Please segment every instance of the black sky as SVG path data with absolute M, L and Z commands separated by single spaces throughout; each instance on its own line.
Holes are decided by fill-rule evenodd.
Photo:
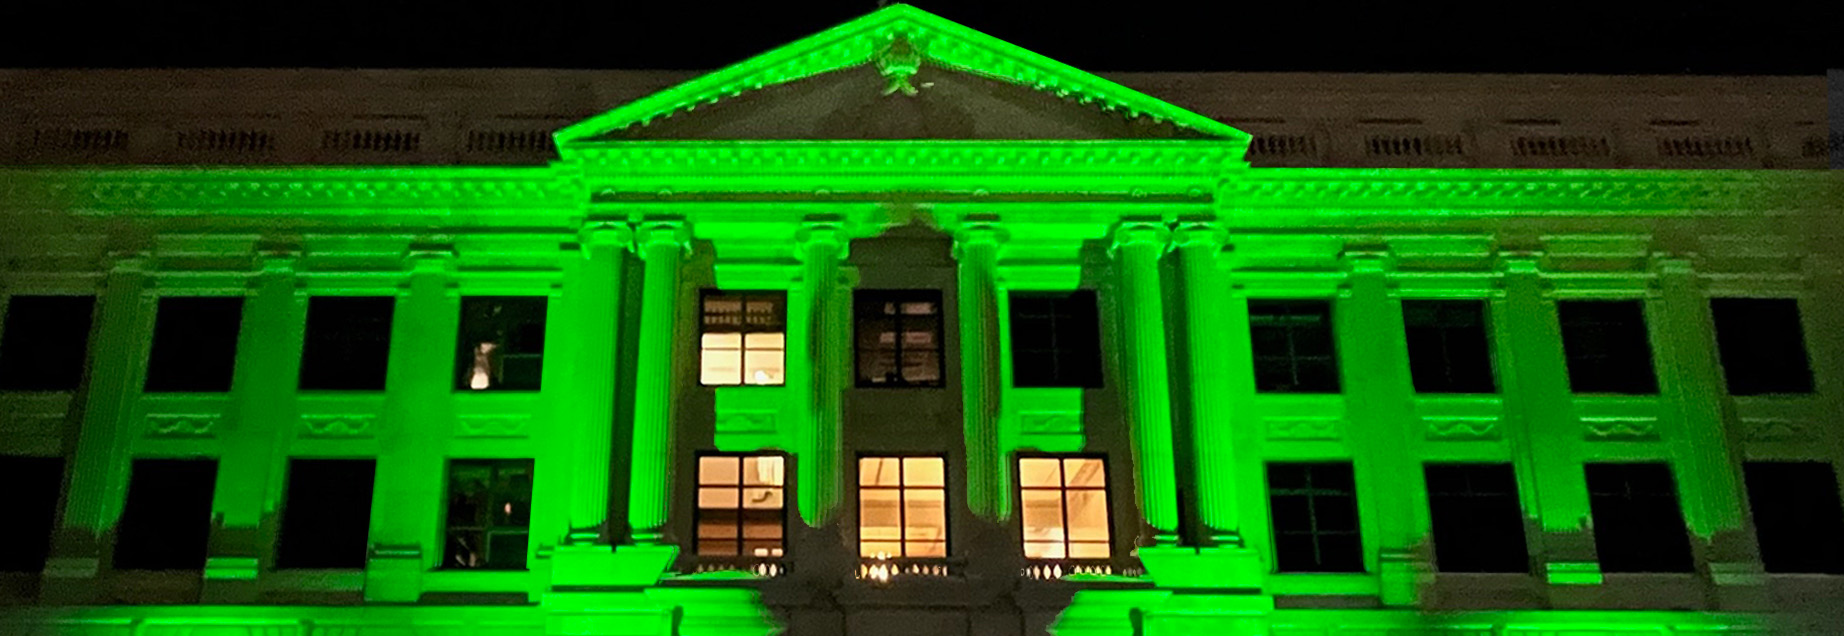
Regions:
M 1368 71 L 1760 74 L 1816 74 L 1844 64 L 1844 1 L 1774 2 L 1414 2 L 1328 3 L 1297 0 L 1233 1 L 1124 0 L 1105 4 L 1006 0 L 915 0 L 918 6 L 1072 65 L 1094 71 Z M 720 67 L 874 10 L 877 0 L 816 0 L 801 2 L 701 2 L 689 0 L 574 2 L 409 3 L 389 1 L 179 0 L 103 3 L 76 1 L 0 0 L 0 22 L 11 35 L 0 38 L 0 67 L 517 67 L 706 69 Z

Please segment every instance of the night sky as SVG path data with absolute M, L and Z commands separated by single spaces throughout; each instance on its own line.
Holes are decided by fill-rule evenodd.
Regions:
M 916 0 L 918 6 L 1072 65 L 1094 71 L 1358 71 L 1763 74 L 1817 74 L 1844 63 L 1844 1 L 1774 2 L 1416 2 L 1325 3 L 1296 0 L 1190 2 L 1138 0 L 1111 3 L 999 0 Z M 84 2 L 79 0 L 16 0 L 0 3 L 0 21 L 9 33 L 0 39 L 0 67 L 515 67 L 705 69 L 720 67 L 866 13 L 878 6 L 877 0 L 780 2 L 623 1 L 398 3 L 387 0 L 302 2 L 295 0 Z

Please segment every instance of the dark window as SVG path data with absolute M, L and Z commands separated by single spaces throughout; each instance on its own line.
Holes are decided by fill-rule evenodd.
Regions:
M 1095 292 L 1087 290 L 1068 292 L 1015 292 L 1010 295 L 1010 332 L 1014 387 L 1101 387 L 1101 362 L 1098 314 Z
M 1734 395 L 1754 395 L 1780 393 L 1809 393 L 1813 391 L 1813 382 L 1803 336 L 1803 330 L 1797 303 L 1794 299 L 1742 298 L 1719 298 L 1710 300 L 1720 357 L 1729 392 Z
M 1418 393 L 1494 393 L 1496 389 L 1489 344 L 1484 302 L 1468 300 L 1412 300 L 1403 302 L 1407 344 L 1414 388 Z
M 215 459 L 140 459 L 133 462 L 128 490 L 115 541 L 113 567 L 119 570 L 201 570 L 205 566 L 208 539 L 212 522 L 212 504 L 217 468 Z
M 736 556 L 766 558 L 778 558 L 784 555 L 786 518 L 785 495 L 785 459 L 775 455 L 707 455 L 698 458 L 697 554 L 701 556 Z
M 858 385 L 864 387 L 937 387 L 942 385 L 942 321 L 940 292 L 932 290 L 907 290 L 903 291 L 858 291 L 855 297 Z
M 706 290 L 701 299 L 701 384 L 708 386 L 731 385 L 782 385 L 785 381 L 786 293 L 777 291 L 751 292 Z
M 1269 497 L 1274 530 L 1278 569 L 1283 572 L 1364 572 L 1363 556 L 1352 465 L 1344 462 L 1329 463 L 1275 463 L 1268 466 Z
M 29 391 L 69 391 L 78 388 L 87 360 L 87 347 L 95 301 L 90 296 L 14 296 L 9 300 L 0 337 L 0 390 Z
M 304 390 L 350 390 L 375 391 L 385 389 L 395 298 L 382 296 L 366 297 L 319 296 L 310 298 L 299 387 Z
M 1519 504 L 1517 485 L 1512 466 L 1508 464 L 1429 464 L 1425 468 L 1430 504 L 1436 562 L 1441 572 L 1529 572 L 1529 561 L 1522 510 Z
M 289 466 L 288 480 L 276 557 L 277 568 L 364 568 L 366 563 L 375 467 L 375 461 L 366 459 L 292 459 Z
M 1557 303 L 1571 390 L 1576 393 L 1650 394 L 1658 391 L 1642 300 L 1565 300 Z
M 231 390 L 244 299 L 237 297 L 166 297 L 159 300 L 144 390 L 150 392 L 222 392 Z
M 1024 554 L 1027 559 L 1046 559 L 1105 560 L 1111 557 L 1110 522 L 1105 461 L 1098 457 L 1024 457 L 1019 459 L 1019 480 L 1021 499 L 1021 520 Z
M 60 487 L 63 482 L 63 463 L 61 459 L 48 457 L 0 456 L 0 483 L 9 484 L 7 522 L 0 525 L 0 544 L 7 547 L 0 551 L 0 572 L 38 572 L 44 569 L 57 511 Z
M 492 460 L 451 460 L 449 468 L 445 558 L 443 568 L 520 570 L 526 568 L 533 482 L 533 461 L 517 459 L 496 459 Z
M 1595 545 L 1602 572 L 1691 572 L 1693 565 L 1688 533 L 1681 512 L 1674 481 L 1668 466 L 1662 463 L 1609 464 L 1586 464 L 1587 483 L 1590 493 Z
M 462 390 L 539 390 L 541 383 L 547 298 L 536 296 L 520 297 L 470 297 L 462 299 L 457 358 L 456 388 Z
M 1836 475 L 1831 464 L 1819 462 L 1749 462 L 1744 465 L 1746 485 L 1765 571 L 1776 573 L 1805 573 L 1844 574 L 1844 543 L 1838 539 L 1844 536 L 1844 513 L 1841 509 Z
M 1336 393 L 1341 389 L 1335 353 L 1330 302 L 1322 300 L 1249 300 L 1250 335 L 1257 390 L 1261 392 Z

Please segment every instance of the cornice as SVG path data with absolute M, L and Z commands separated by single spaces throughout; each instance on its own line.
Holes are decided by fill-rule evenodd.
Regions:
M 1210 174 L 1241 165 L 1238 143 L 1206 140 L 1036 141 L 987 141 L 907 140 L 903 141 L 679 141 L 605 142 L 578 147 L 575 154 L 586 177 L 627 173 L 666 174 L 695 171 L 800 174 L 916 173 L 1016 173 L 1021 175 L 1103 171 L 1115 174 Z
M 48 168 L 0 169 L 0 207 L 50 207 L 77 210 L 239 209 L 248 210 L 336 208 L 359 210 L 399 208 L 474 209 L 561 207 L 574 203 L 577 187 L 568 172 L 545 167 L 523 168 L 314 168 L 301 169 L 111 168 Z
M 1216 193 L 1219 206 L 1232 211 L 1255 213 L 1264 210 L 1302 210 L 1324 213 L 1397 211 L 1426 215 L 1516 212 L 1533 213 L 1625 212 L 1722 213 L 1837 209 L 1844 201 L 1844 175 L 1823 171 L 1495 170 L 1283 169 L 1251 169 L 1225 181 Z

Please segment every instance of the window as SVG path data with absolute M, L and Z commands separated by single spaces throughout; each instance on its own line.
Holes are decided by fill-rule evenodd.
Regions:
M 783 457 L 770 455 L 755 456 L 707 455 L 698 458 L 697 554 L 701 556 L 735 556 L 777 558 L 784 555 L 786 518 L 785 499 L 785 462 Z
M 1279 572 L 1364 572 L 1364 567 L 1352 465 L 1344 462 L 1328 463 L 1275 463 L 1268 466 L 1269 494 Z
M 903 291 L 858 291 L 855 297 L 858 383 L 859 387 L 937 387 L 942 385 L 942 321 L 940 292 L 932 290 L 907 290 Z
M 140 459 L 133 462 L 126 500 L 118 526 L 112 567 L 119 570 L 202 570 L 206 562 L 207 544 L 212 522 L 212 501 L 217 471 L 217 461 L 206 459 Z
M 1557 303 L 1571 389 L 1575 393 L 1651 394 L 1658 392 L 1642 301 L 1565 300 Z
M 288 480 L 275 563 L 280 568 L 362 568 L 366 565 L 375 469 L 375 461 L 367 459 L 292 459 L 289 465 Z
M 1729 392 L 1734 395 L 1755 395 L 1781 393 L 1809 393 L 1813 391 L 1813 382 L 1805 345 L 1797 300 L 1782 298 L 1718 298 L 1710 300 L 1720 357 Z
M 1844 512 L 1841 508 L 1836 474 L 1831 464 L 1820 462 L 1749 462 L 1744 465 L 1746 485 L 1765 571 L 1773 573 L 1799 573 L 1844 574 L 1844 546 L 1837 539 L 1844 536 Z
M 1496 393 L 1483 301 L 1457 300 L 1412 300 L 1403 302 L 1407 344 L 1413 385 L 1418 393 Z
M 462 299 L 457 358 L 456 389 L 461 390 L 540 390 L 544 344 L 547 297 L 527 296 L 523 297 L 470 297 Z
M 1519 504 L 1517 484 L 1512 466 L 1508 464 L 1429 464 L 1425 468 L 1433 530 L 1436 564 L 1441 572 L 1483 572 L 1516 573 L 1529 571 L 1529 560 L 1522 509 Z
M 1610 573 L 1637 572 L 1692 572 L 1693 564 L 1688 532 L 1682 517 L 1674 483 L 1669 467 L 1662 463 L 1609 464 L 1586 464 L 1595 544 L 1602 571 Z
M 167 297 L 159 299 L 144 388 L 146 392 L 222 392 L 231 390 L 243 303 L 241 297 Z
M 395 299 L 391 297 L 355 297 L 321 296 L 309 300 L 300 382 L 302 390 L 345 390 L 376 391 L 385 389 Z
M 708 386 L 737 385 L 780 385 L 784 383 L 786 314 L 786 292 L 750 292 L 706 291 L 702 297 L 701 384 Z
M 1101 458 L 1054 457 L 1026 457 L 1019 460 L 1024 552 L 1028 559 L 1108 559 L 1111 555 L 1105 462 Z
M 1101 387 L 1101 361 L 1099 325 L 1095 292 L 1087 290 L 1067 292 L 1015 292 L 1010 295 L 1010 333 L 1014 387 Z
M 14 296 L 8 302 L 0 336 L 0 390 L 27 391 L 72 391 L 79 386 L 86 363 L 89 334 L 95 301 L 90 296 Z
M 907 558 L 942 558 L 947 556 L 947 514 L 944 458 L 936 457 L 866 457 L 859 460 L 859 540 L 861 557 L 884 559 Z
M 451 460 L 448 469 L 448 499 L 446 517 L 446 545 L 443 568 L 519 570 L 526 569 L 534 468 L 532 460 L 510 459 Z
M 1340 388 L 1333 336 L 1330 302 L 1322 300 L 1249 300 L 1249 307 L 1252 351 L 1257 390 L 1261 392 L 1338 393 Z
M 58 457 L 0 456 L 0 483 L 8 484 L 8 503 L 7 522 L 0 525 L 0 544 L 7 548 L 0 551 L 0 572 L 39 572 L 44 569 L 56 517 L 60 486 L 63 482 L 63 461 Z

